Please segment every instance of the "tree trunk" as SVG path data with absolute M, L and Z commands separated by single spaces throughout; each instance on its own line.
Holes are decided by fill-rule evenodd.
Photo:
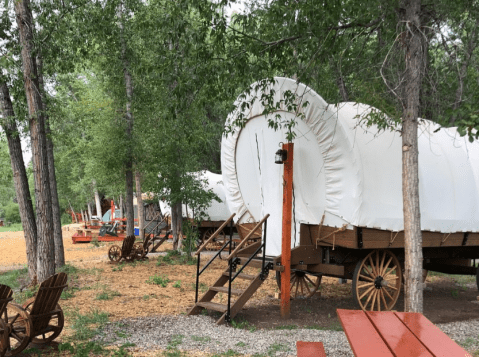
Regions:
M 138 219 L 139 235 L 140 239 L 144 240 L 144 224 L 145 226 L 144 219 L 144 209 L 142 197 L 141 192 L 141 174 L 137 171 L 135 172 L 136 188 L 137 197 L 138 215 Z
M 40 87 L 40 91 L 43 105 L 43 111 L 45 118 L 45 129 L 46 135 L 47 155 L 49 176 L 52 208 L 55 255 L 55 263 L 56 269 L 65 265 L 65 258 L 63 241 L 61 219 L 61 214 L 58 196 L 57 187 L 55 168 L 54 151 L 53 140 L 52 142 L 49 118 L 47 114 L 47 107 L 45 99 L 45 93 L 43 75 L 43 60 L 40 54 L 37 58 L 38 78 Z
M 420 102 L 420 90 L 422 81 L 424 58 L 424 45 L 423 36 L 420 29 L 421 0 L 406 0 L 404 6 L 406 10 L 405 27 L 405 49 L 404 108 L 402 124 L 403 203 L 405 246 L 405 276 L 406 280 L 405 297 L 405 312 L 423 312 L 423 295 L 422 272 L 423 265 L 422 242 L 420 215 L 418 165 L 418 118 Z
M 14 2 L 16 18 L 22 50 L 21 55 L 22 59 L 25 90 L 28 105 L 32 155 L 33 169 L 35 184 L 35 193 L 37 233 L 37 275 L 39 281 L 43 281 L 55 273 L 55 257 L 53 231 L 53 224 L 49 174 L 46 143 L 45 126 L 42 110 L 43 106 L 40 95 L 36 62 L 33 53 L 33 33 L 34 25 L 28 0 L 19 0 Z
M 119 198 L 119 206 L 120 214 L 120 218 L 123 218 L 124 216 L 124 204 L 122 195 L 120 195 Z
M 91 205 L 89 202 L 87 206 L 88 208 L 88 220 L 91 221 L 92 217 L 92 210 Z
M 5 83 L 0 83 L 0 109 L 3 117 L 2 126 L 7 139 L 10 155 L 17 202 L 18 202 L 26 246 L 27 262 L 29 278 L 30 282 L 36 283 L 37 279 L 37 231 L 35 218 L 26 171 L 22 154 L 21 142 L 16 123 L 12 104 L 7 84 Z
M 127 220 L 126 235 L 129 236 L 134 235 L 134 216 L 133 193 L 133 159 L 132 146 L 133 117 L 131 109 L 131 106 L 133 94 L 133 89 L 132 78 L 129 69 L 129 62 L 126 51 L 126 45 L 124 35 L 124 15 L 125 11 L 123 3 L 120 6 L 120 29 L 121 53 L 123 68 L 126 93 L 126 112 L 125 116 L 126 124 L 126 137 L 128 141 L 127 148 L 127 156 L 125 164 L 126 172 L 126 210 Z
M 175 204 L 171 208 L 171 225 L 173 237 L 173 249 L 180 250 L 182 246 L 182 240 L 183 236 L 182 227 L 182 203 L 180 202 Z
M 93 180 L 93 184 L 95 188 L 94 190 L 96 209 L 96 214 L 99 218 L 101 221 L 102 217 L 102 212 L 100 199 L 98 191 L 96 188 L 96 184 L 95 180 Z

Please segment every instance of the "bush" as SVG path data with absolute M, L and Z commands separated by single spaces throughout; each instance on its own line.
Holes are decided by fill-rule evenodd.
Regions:
M 8 222 L 17 223 L 21 223 L 20 215 L 19 210 L 19 205 L 15 203 L 12 202 L 5 206 L 5 221 Z

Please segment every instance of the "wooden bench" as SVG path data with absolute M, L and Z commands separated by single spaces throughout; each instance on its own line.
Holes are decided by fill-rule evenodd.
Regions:
M 383 312 L 338 309 L 337 312 L 355 357 L 440 357 L 473 357 L 458 345 L 443 332 L 420 313 L 408 313 L 387 311 Z
M 326 357 L 326 355 L 323 344 L 322 342 L 311 342 L 297 341 L 296 345 L 297 349 L 297 357 Z

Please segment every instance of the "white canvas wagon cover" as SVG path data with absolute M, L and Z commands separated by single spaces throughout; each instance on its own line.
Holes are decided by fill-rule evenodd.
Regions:
M 328 104 L 309 87 L 287 78 L 275 78 L 275 83 L 267 91 L 274 90 L 274 102 L 279 102 L 287 91 L 295 93 L 300 101 L 310 103 L 302 110 L 304 114 L 303 120 L 299 119 L 295 128 L 294 157 L 292 247 L 299 244 L 299 227 L 301 223 L 319 224 L 324 213 L 324 224 L 333 227 L 340 227 L 346 223 L 351 230 L 355 226 L 394 231 L 403 231 L 402 178 L 402 145 L 400 133 L 396 131 L 379 131 L 376 125 L 368 128 L 359 120 L 375 109 L 367 105 L 355 103 Z M 422 231 L 449 232 L 479 232 L 479 142 L 469 143 L 467 138 L 461 137 L 455 128 L 442 128 L 428 120 L 421 120 L 418 130 L 419 146 L 419 186 Z M 266 251 L 268 255 L 279 255 L 281 250 L 282 208 L 282 182 L 283 166 L 274 163 L 274 156 L 280 142 L 285 142 L 286 129 L 275 131 L 269 127 L 260 100 L 256 102 L 243 112 L 248 120 L 244 127 L 223 138 L 221 154 L 222 172 L 227 204 L 230 211 L 237 214 L 235 219 L 238 223 L 257 222 L 267 213 L 271 215 L 268 221 L 268 238 Z M 295 118 L 294 114 L 281 105 L 277 112 L 285 120 Z M 242 100 L 249 102 L 254 97 L 260 98 L 261 94 L 253 91 Z M 230 114 L 227 120 L 227 125 L 239 116 L 237 111 Z

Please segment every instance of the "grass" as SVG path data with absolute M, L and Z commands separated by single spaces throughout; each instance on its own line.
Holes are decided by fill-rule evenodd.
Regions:
M 16 289 L 20 287 L 20 281 L 23 280 L 27 281 L 26 280 L 28 277 L 28 270 L 26 267 L 20 269 L 12 270 L 2 273 L 0 273 L 0 284 L 3 284 L 8 286 L 12 288 L 12 289 Z
M 181 281 L 176 281 L 173 285 L 174 288 L 181 288 Z
M 172 250 L 167 252 L 166 256 L 162 257 L 159 257 L 156 264 L 157 266 L 172 265 L 195 265 L 197 261 L 196 258 L 193 258 L 176 250 Z
M 198 336 L 192 335 L 191 338 L 193 341 L 200 342 L 207 342 L 211 341 L 211 338 L 210 337 Z
M 0 229 L 0 233 L 3 232 L 12 232 L 23 231 L 23 228 L 21 223 L 14 223 L 9 226 L 1 226 Z
M 105 289 L 100 293 L 96 295 L 95 300 L 111 300 L 115 297 L 117 296 L 121 296 L 121 294 L 119 292 L 107 289 Z
M 281 325 L 283 326 L 278 326 L 274 328 L 277 330 L 293 330 L 298 328 L 298 326 L 296 325 Z
M 231 321 L 231 325 L 233 328 L 244 329 L 248 330 L 251 332 L 252 332 L 256 331 L 256 327 L 252 325 L 246 320 L 238 320 L 232 319 Z
M 286 344 L 278 343 L 273 343 L 268 349 L 267 353 L 269 356 L 273 356 L 276 355 L 277 352 L 287 352 L 290 350 L 288 346 Z
M 101 329 L 108 321 L 108 314 L 104 312 L 100 312 L 99 310 L 93 310 L 87 314 L 81 314 L 77 311 L 69 312 L 66 316 L 70 318 L 71 329 L 74 331 L 70 338 L 74 341 L 85 341 L 91 339 L 98 334 Z
M 167 287 L 168 284 L 170 280 L 166 277 L 164 276 L 160 276 L 156 275 L 154 276 L 150 276 L 146 283 L 150 284 L 154 284 L 159 285 L 162 287 Z

